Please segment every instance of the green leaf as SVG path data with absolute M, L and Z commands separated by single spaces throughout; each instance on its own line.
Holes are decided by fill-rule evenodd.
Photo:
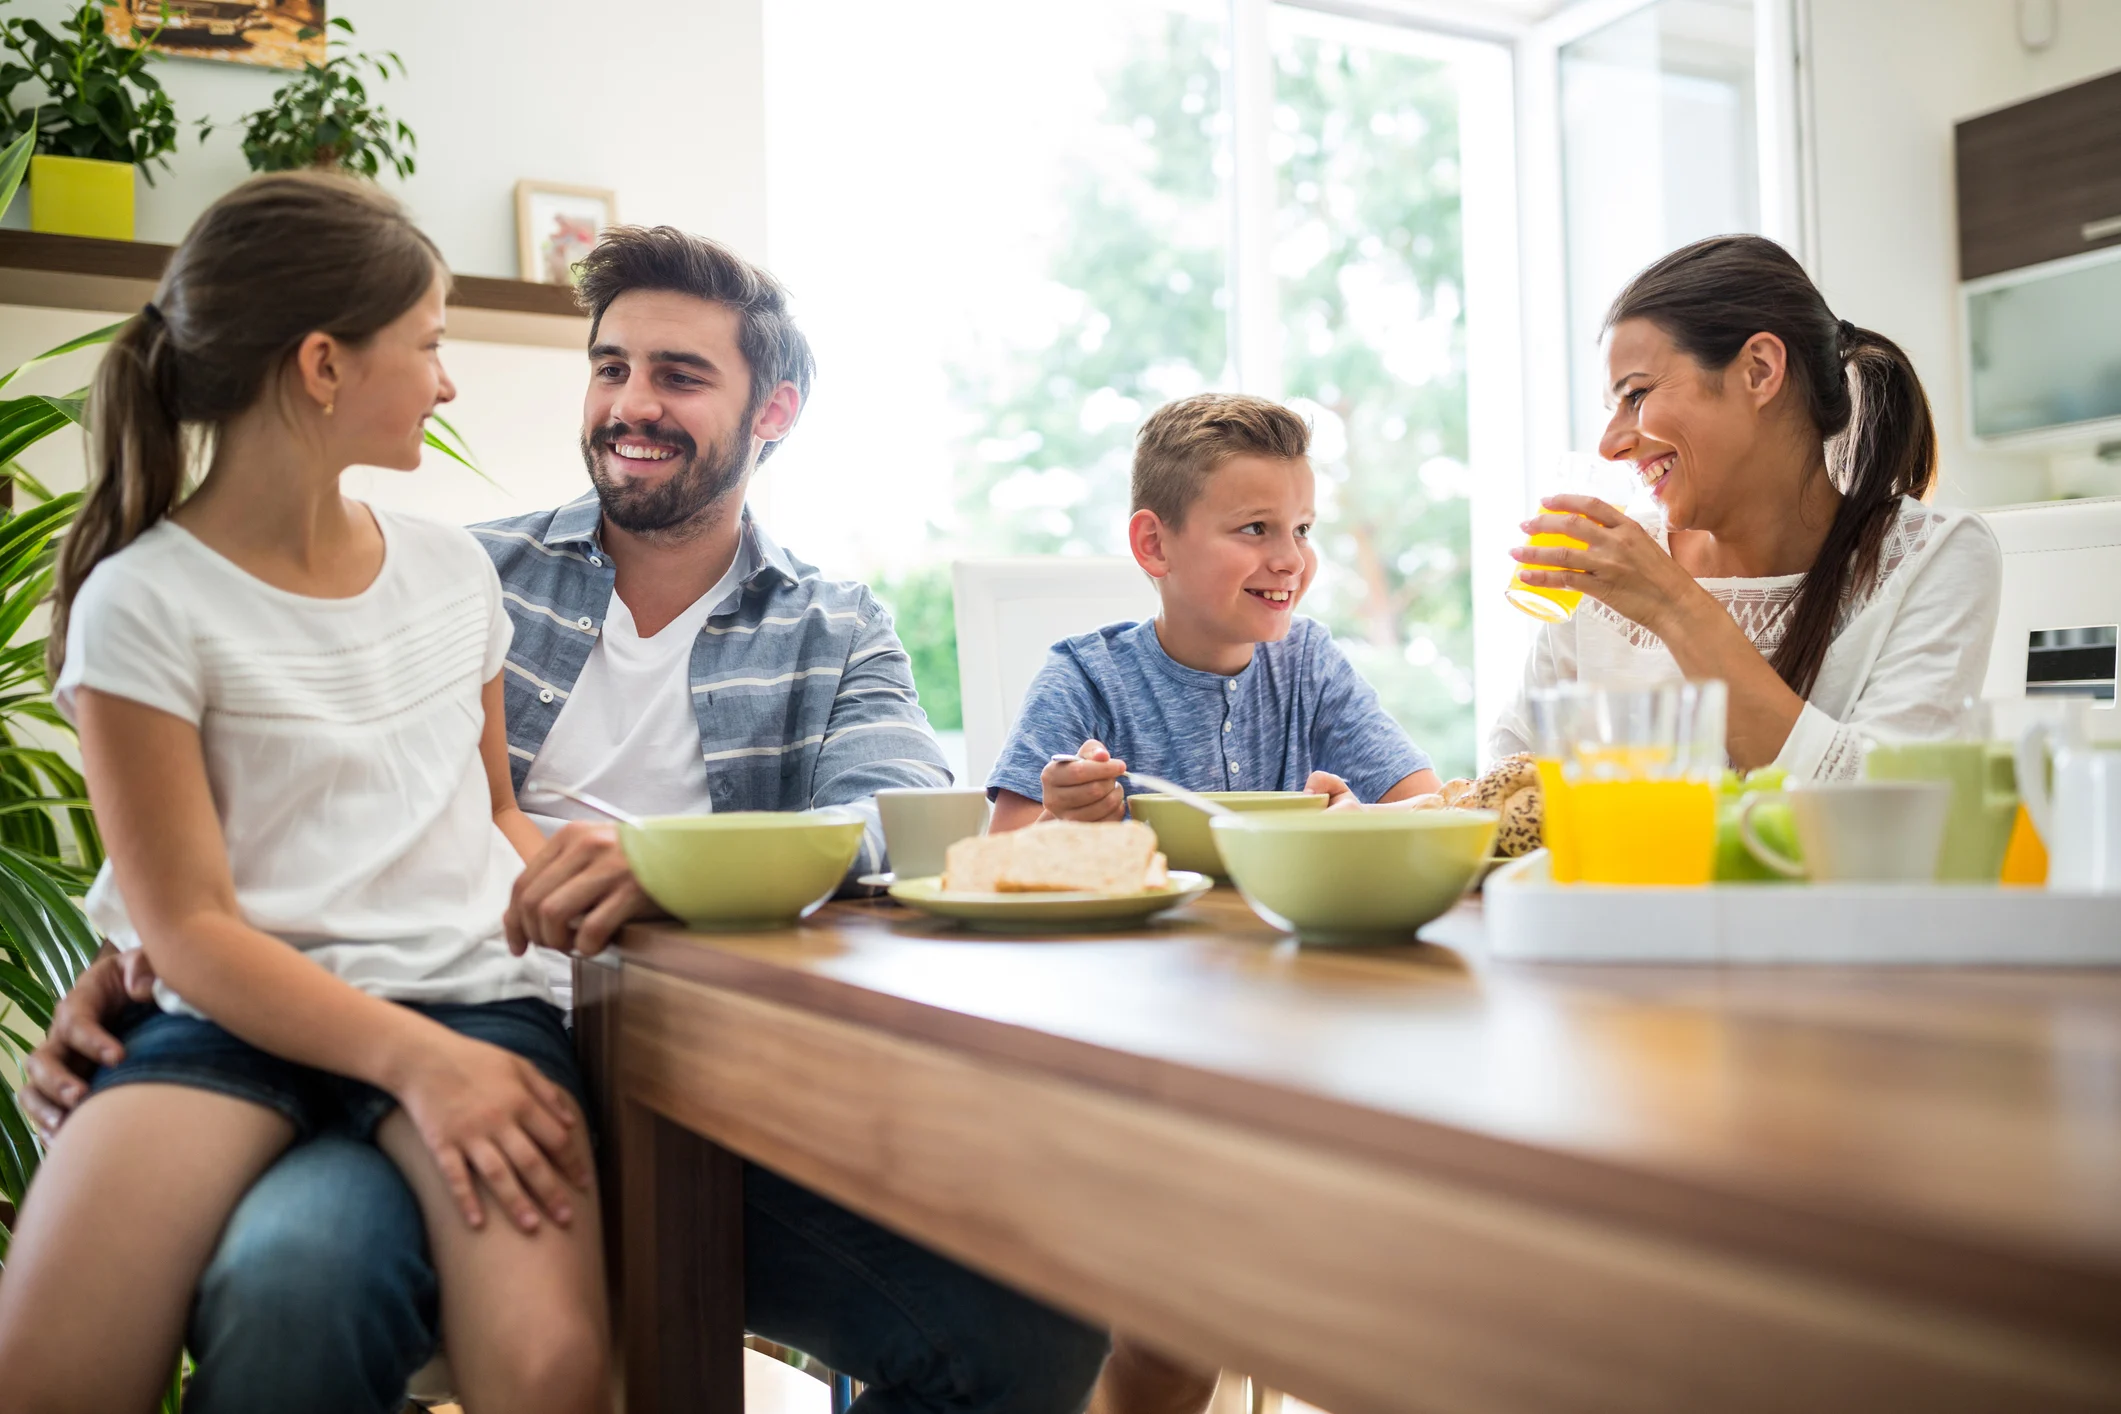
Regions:
M 0 802 L 0 816 L 37 810 L 90 808 L 91 802 L 85 797 L 72 798 L 62 797 L 36 797 L 4 802 Z
M 40 1155 L 33 1131 L 11 1092 L 0 1100 L 0 1192 L 18 1212 L 30 1180 L 38 1166 Z M 4 1244 L 0 1244 L 0 1261 L 5 1257 Z
M 430 416 L 431 426 L 427 428 L 423 438 L 425 445 L 442 453 L 498 489 L 504 488 L 478 465 L 468 444 L 455 427 L 438 413 Z
M 0 960 L 0 995 L 15 1005 L 41 1030 L 49 1028 L 57 998 L 38 978 L 13 961 Z
M 4 389 L 17 378 L 32 369 L 78 351 L 108 343 L 124 328 L 125 321 L 121 321 L 80 336 L 33 357 L 0 377 L 0 389 Z M 4 165 L 5 155 L 0 153 L 0 165 Z M 0 173 L 0 185 L 4 185 L 4 173 Z M 4 201 L 0 201 L 0 209 L 4 209 Z
M 13 462 L 24 451 L 71 421 L 61 409 L 54 407 L 48 399 L 33 396 L 0 402 L 0 462 Z
M 33 117 L 27 130 L 0 152 L 0 211 L 4 211 L 12 201 L 28 169 L 30 160 L 36 145 L 37 132 Z M 11 88 L 15 85 L 7 79 L 8 71 L 0 71 L 0 92 Z
M 47 566 L 29 577 L 17 588 L 8 592 L 0 602 L 0 634 L 6 637 L 0 641 L 11 640 L 35 610 L 43 603 L 51 588 L 54 576 L 51 568 Z
M 51 500 L 53 494 L 46 486 L 18 463 L 11 461 L 0 465 L 0 477 L 10 481 L 40 500 Z
M 44 981 L 54 997 L 62 996 L 94 958 L 100 944 L 86 918 L 66 892 L 73 881 L 72 872 L 52 867 L 59 862 L 37 859 L 11 847 L 0 844 L 0 926 L 20 962 Z
M 21 555 L 26 547 L 46 545 L 52 536 L 67 525 L 80 502 L 82 492 L 69 492 L 37 506 L 20 512 L 0 523 L 0 564 L 8 563 Z

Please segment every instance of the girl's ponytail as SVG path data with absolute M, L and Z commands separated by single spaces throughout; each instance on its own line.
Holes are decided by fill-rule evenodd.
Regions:
M 210 206 L 172 254 L 153 301 L 126 323 L 106 352 L 91 391 L 89 487 L 57 557 L 46 665 L 55 679 L 63 662 L 68 618 L 77 593 L 100 561 L 120 551 L 177 507 L 185 493 L 194 448 L 205 449 L 220 426 L 277 390 L 278 379 L 305 338 L 318 331 L 357 347 L 414 306 L 445 273 L 436 250 L 395 201 L 368 182 L 310 172 L 255 176 Z
M 175 402 L 173 336 L 157 305 L 151 303 L 127 322 L 106 350 L 90 393 L 93 416 L 88 486 L 74 520 L 59 546 L 46 657 L 49 671 L 55 679 L 63 663 L 69 615 L 73 599 L 97 563 L 120 550 L 173 509 L 179 499 L 185 472 L 182 420 Z

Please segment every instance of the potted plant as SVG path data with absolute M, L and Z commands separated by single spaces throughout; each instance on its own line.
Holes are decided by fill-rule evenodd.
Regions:
M 0 66 L 0 143 L 10 143 L 32 130 L 37 134 L 30 173 L 32 229 L 129 241 L 134 235 L 135 170 L 153 183 L 152 167 L 177 145 L 178 125 L 172 101 L 148 68 L 153 38 L 161 31 L 132 29 L 132 47 L 121 45 L 107 29 L 101 4 L 85 0 L 57 33 L 35 20 L 0 18 L 0 46 L 7 54 Z M 44 95 L 36 104 L 17 106 L 14 91 L 27 82 L 41 86 Z
M 416 136 L 404 122 L 395 120 L 371 98 L 362 74 L 369 73 L 378 81 L 405 76 L 404 61 L 393 51 L 357 52 L 349 42 L 355 27 L 343 17 L 334 17 L 327 24 L 349 38 L 330 37 L 324 63 L 307 62 L 299 76 L 273 94 L 270 106 L 243 116 L 242 150 L 252 169 L 259 172 L 320 168 L 375 179 L 386 166 L 405 178 L 415 171 Z M 303 30 L 302 37 L 314 37 L 315 30 Z

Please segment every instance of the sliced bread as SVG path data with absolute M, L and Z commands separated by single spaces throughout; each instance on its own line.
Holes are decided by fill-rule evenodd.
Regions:
M 1133 821 L 1090 824 L 1050 820 L 1019 831 L 958 841 L 948 849 L 942 885 L 946 891 L 989 893 L 1085 892 L 1124 894 L 1167 885 L 1168 871 L 1151 828 Z

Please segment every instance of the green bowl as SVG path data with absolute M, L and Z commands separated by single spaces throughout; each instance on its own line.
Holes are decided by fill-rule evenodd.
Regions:
M 1420 927 L 1448 910 L 1471 883 L 1487 858 L 1497 827 L 1498 813 L 1484 810 L 1387 810 L 1299 814 L 1276 813 L 1214 818 L 1211 829 L 1236 886 L 1262 919 L 1311 943 L 1338 945 L 1404 942 Z
M 1169 795 L 1141 794 L 1128 797 L 1128 805 L 1133 817 L 1152 827 L 1170 868 L 1226 878 L 1228 871 L 1209 828 L 1209 816 Z M 1205 797 L 1238 812 L 1306 811 L 1323 809 L 1328 802 L 1324 795 L 1277 791 L 1250 791 L 1246 792 L 1204 792 Z
M 695 928 L 726 929 L 788 926 L 833 895 L 859 850 L 864 828 L 861 817 L 844 810 L 824 809 L 804 812 L 734 812 L 705 815 L 656 817 L 618 829 L 623 851 L 639 884 L 660 907 Z

